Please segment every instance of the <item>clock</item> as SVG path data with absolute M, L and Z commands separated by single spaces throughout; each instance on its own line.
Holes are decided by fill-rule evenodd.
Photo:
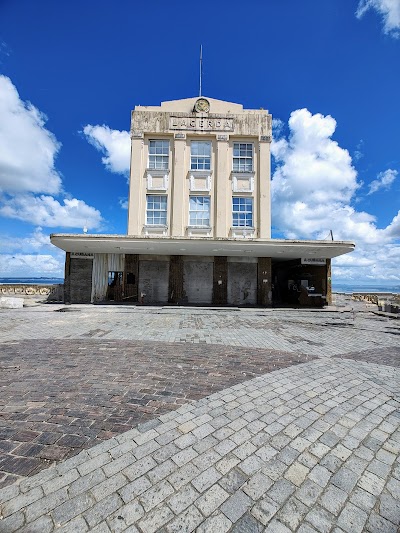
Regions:
M 198 112 L 203 112 L 208 113 L 210 108 L 210 105 L 208 101 L 204 98 L 199 98 L 196 102 L 194 108 L 195 111 Z

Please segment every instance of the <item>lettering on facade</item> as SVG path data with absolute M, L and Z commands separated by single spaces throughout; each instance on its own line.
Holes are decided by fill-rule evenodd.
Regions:
M 71 258 L 88 259 L 93 259 L 95 254 L 91 253 L 75 252 L 71 252 L 70 256 Z
M 208 131 L 233 131 L 234 129 L 233 118 L 213 118 L 191 117 L 170 117 L 169 129 L 176 130 Z
M 326 259 L 322 258 L 301 258 L 301 264 L 318 265 L 326 265 Z

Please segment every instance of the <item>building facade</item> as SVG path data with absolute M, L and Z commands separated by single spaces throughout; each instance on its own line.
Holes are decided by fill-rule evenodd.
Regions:
M 137 302 L 143 304 L 260 305 L 264 306 L 289 304 L 320 305 L 330 301 L 330 264 L 331 258 L 354 250 L 354 243 L 333 241 L 295 241 L 271 239 L 270 146 L 272 135 L 272 117 L 265 109 L 255 110 L 243 109 L 243 105 L 202 97 L 163 102 L 160 106 L 137 106 L 131 115 L 131 161 L 127 235 L 85 235 L 53 234 L 50 241 L 66 251 L 65 300 L 72 302 Z

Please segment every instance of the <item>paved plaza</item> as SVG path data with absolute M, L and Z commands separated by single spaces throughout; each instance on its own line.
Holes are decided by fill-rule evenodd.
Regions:
M 374 307 L 340 297 L 334 307 L 322 310 L 92 306 L 30 303 L 25 309 L 0 310 L 0 532 L 163 532 L 236 533 L 271 532 L 397 533 L 400 522 L 400 414 L 399 409 L 400 359 L 400 321 L 372 313 Z

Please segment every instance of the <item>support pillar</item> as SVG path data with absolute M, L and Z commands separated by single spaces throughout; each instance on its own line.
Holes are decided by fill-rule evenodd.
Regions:
M 227 294 L 228 272 L 228 265 L 226 256 L 214 256 L 213 283 L 213 304 L 218 305 L 227 305 Z
M 124 292 L 124 298 L 133 301 L 138 301 L 139 262 L 139 255 L 135 254 L 125 254 L 124 273 L 124 277 L 123 281 L 124 287 L 123 294 Z
M 331 259 L 327 257 L 326 262 L 326 301 L 328 305 L 332 305 L 332 294 L 331 273 Z
M 71 256 L 70 252 L 66 252 L 65 264 L 64 283 L 64 302 L 65 304 L 69 304 L 71 303 L 70 292 L 70 268 Z
M 179 304 L 183 301 L 185 297 L 184 288 L 184 279 L 183 256 L 172 255 L 170 256 L 169 271 L 168 303 Z
M 264 257 L 260 257 L 258 260 L 258 280 L 257 301 L 258 305 L 265 306 L 265 307 L 272 306 L 272 269 L 271 258 Z

